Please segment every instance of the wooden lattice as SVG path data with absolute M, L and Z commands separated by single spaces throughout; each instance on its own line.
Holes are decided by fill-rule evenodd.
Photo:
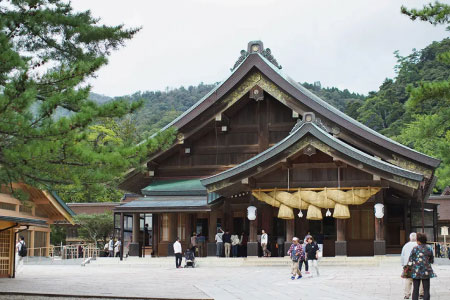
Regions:
M 7 230 L 0 232 L 0 277 L 7 277 L 9 274 L 10 266 L 11 252 L 11 240 L 12 230 L 10 229 L 11 230 Z

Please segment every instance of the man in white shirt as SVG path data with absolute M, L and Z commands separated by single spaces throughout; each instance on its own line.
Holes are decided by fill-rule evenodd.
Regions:
M 219 228 L 217 233 L 215 237 L 216 245 L 216 255 L 217 257 L 221 257 L 223 253 L 223 247 L 224 249 L 223 240 L 222 236 L 223 238 L 224 231 L 220 228 Z
M 119 238 L 114 245 L 115 251 L 115 257 L 116 257 L 120 256 L 121 246 L 121 242 L 120 238 Z
M 108 244 L 109 257 L 114 257 L 114 242 L 112 237 L 111 236 Z
M 181 268 L 182 260 L 182 247 L 180 241 L 180 240 L 177 236 L 176 240 L 173 245 L 175 257 L 176 259 L 176 268 Z
M 266 257 L 267 257 L 271 256 L 271 252 L 267 249 L 268 243 L 268 234 L 264 231 L 266 230 L 262 230 L 261 239 L 261 244 L 263 252 L 263 256 Z
M 417 236 L 415 232 L 412 232 L 409 237 L 410 241 L 403 246 L 401 254 L 401 262 L 402 266 L 403 266 L 407 265 L 412 250 L 417 244 L 416 239 L 417 241 Z M 412 278 L 406 278 L 405 280 L 404 295 L 404 299 L 409 299 L 411 295 L 411 287 L 413 282 Z M 419 294 L 423 296 L 423 287 L 421 283 L 420 287 L 420 291 Z

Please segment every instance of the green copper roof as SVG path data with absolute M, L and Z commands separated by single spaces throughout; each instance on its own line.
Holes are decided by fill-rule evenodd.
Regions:
M 57 201 L 71 216 L 75 216 L 76 215 L 67 205 L 59 196 L 56 192 L 52 191 L 50 191 L 51 194 Z
M 150 185 L 143 189 L 142 190 L 142 194 L 150 196 L 162 196 L 167 195 L 171 196 L 180 195 L 202 195 L 206 196 L 207 193 L 205 188 L 200 181 L 200 179 L 185 179 L 181 180 L 157 180 L 153 181 Z
M 0 220 L 15 222 L 21 224 L 30 224 L 43 225 L 47 225 L 46 221 L 45 220 L 26 218 L 19 217 L 5 216 L 0 216 Z

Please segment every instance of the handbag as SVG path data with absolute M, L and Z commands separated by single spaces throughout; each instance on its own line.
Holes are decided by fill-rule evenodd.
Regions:
M 408 265 L 403 266 L 403 270 L 401 276 L 403 278 L 411 278 L 412 274 L 412 265 L 406 264 Z

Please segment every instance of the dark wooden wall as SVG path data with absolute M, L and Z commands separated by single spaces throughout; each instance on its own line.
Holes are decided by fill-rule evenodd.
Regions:
M 222 115 L 222 121 L 213 122 L 203 129 L 201 135 L 196 135 L 185 140 L 183 144 L 178 146 L 178 151 L 169 156 L 162 159 L 156 160 L 158 166 L 155 172 L 155 177 L 170 178 L 170 177 L 205 176 L 215 174 L 247 160 L 285 138 L 296 123 L 296 119 L 292 117 L 292 111 L 284 105 L 266 93 L 263 101 L 250 100 L 247 95 Z M 185 148 L 189 148 L 191 153 L 185 154 Z M 222 132 L 222 126 L 226 126 L 227 130 Z

